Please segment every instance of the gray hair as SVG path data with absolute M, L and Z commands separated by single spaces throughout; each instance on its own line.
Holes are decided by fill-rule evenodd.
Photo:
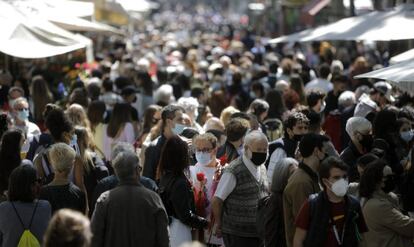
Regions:
M 346 131 L 351 138 L 357 133 L 355 132 L 364 132 L 372 130 L 372 124 L 366 118 L 360 117 L 353 117 L 349 119 L 346 124 Z
M 275 167 L 272 179 L 271 187 L 271 191 L 275 193 L 282 193 L 287 185 L 289 177 L 291 176 L 290 169 L 293 166 L 298 166 L 299 162 L 296 159 L 287 157 L 281 160 Z
M 120 181 L 125 181 L 130 180 L 134 177 L 134 173 L 139 165 L 139 159 L 136 153 L 134 152 L 129 151 L 126 151 L 119 153 L 115 158 L 112 163 L 116 176 L 118 177 Z
M 259 140 L 266 140 L 267 142 L 267 137 L 262 132 L 257 130 L 253 130 L 253 131 L 247 133 L 247 134 L 244 139 L 244 145 L 248 145 Z
M 111 160 L 114 160 L 118 155 L 119 154 L 123 152 L 130 151 L 130 152 L 134 152 L 134 147 L 130 143 L 124 142 L 119 142 L 115 144 L 115 145 L 112 149 Z
M 70 146 L 64 143 L 59 143 L 52 145 L 49 151 L 49 154 L 50 162 L 52 166 L 56 171 L 64 173 L 69 173 L 71 170 L 73 166 L 75 160 L 76 154 L 75 150 Z
M 338 105 L 345 108 L 353 105 L 357 103 L 356 102 L 355 93 L 351 91 L 343 91 L 345 92 L 341 93 L 338 99 Z
M 16 99 L 15 99 L 12 106 L 10 106 L 14 109 L 16 105 L 23 102 L 27 104 L 28 106 L 28 102 L 26 98 L 24 97 L 20 97 Z

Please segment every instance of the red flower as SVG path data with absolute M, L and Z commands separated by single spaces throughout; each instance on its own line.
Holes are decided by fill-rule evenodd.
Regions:
M 197 178 L 198 181 L 201 182 L 205 180 L 206 178 L 204 173 L 202 172 L 196 174 Z

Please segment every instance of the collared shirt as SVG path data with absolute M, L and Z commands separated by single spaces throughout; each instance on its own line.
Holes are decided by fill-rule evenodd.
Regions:
M 228 172 L 224 172 L 221 178 L 216 191 L 214 195 L 224 201 L 230 194 L 234 189 L 236 187 L 237 183 L 236 177 L 232 173 Z M 249 171 L 257 181 L 260 181 L 261 177 L 261 169 L 266 169 L 264 165 L 258 166 L 254 165 L 250 159 L 248 159 L 244 154 L 242 157 L 243 163 L 248 169 Z

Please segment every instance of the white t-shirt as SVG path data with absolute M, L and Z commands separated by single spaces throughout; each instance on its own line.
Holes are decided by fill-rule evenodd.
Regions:
M 224 172 L 222 175 L 215 193 L 215 196 L 219 198 L 223 201 L 227 199 L 227 198 L 234 189 L 236 187 L 237 183 L 236 177 L 231 173 L 229 172 Z M 260 181 L 262 172 L 261 174 L 262 169 L 266 170 L 266 167 L 264 165 L 258 166 L 254 165 L 244 154 L 242 157 L 244 165 L 248 168 L 249 171 L 257 181 Z
M 195 166 L 191 166 L 190 169 L 190 175 L 193 186 L 199 190 L 201 189 L 201 184 L 197 179 L 197 173 L 203 172 L 207 180 L 205 187 L 206 188 L 207 198 L 209 202 L 209 204 L 206 209 L 206 219 L 210 221 L 211 219 L 212 211 L 211 204 L 213 196 L 213 178 L 215 174 L 216 168 L 214 167 L 208 167 L 197 163 Z M 204 232 L 205 239 L 207 242 L 210 238 L 210 244 L 221 245 L 223 245 L 223 240 L 222 238 L 218 238 L 207 229 Z M 219 162 L 218 159 L 217 162 Z

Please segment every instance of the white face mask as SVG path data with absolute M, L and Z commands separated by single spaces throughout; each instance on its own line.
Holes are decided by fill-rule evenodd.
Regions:
M 331 189 L 334 194 L 339 197 L 344 197 L 348 190 L 348 184 L 349 186 L 348 180 L 342 178 L 333 183 Z

